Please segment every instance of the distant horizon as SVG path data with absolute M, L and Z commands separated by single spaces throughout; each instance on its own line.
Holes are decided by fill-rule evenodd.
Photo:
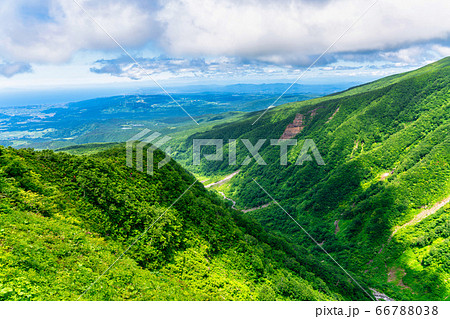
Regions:
M 63 104 L 98 98 L 104 98 L 122 95 L 164 95 L 165 93 L 158 87 L 143 87 L 135 86 L 131 87 L 126 85 L 107 87 L 102 86 L 89 88 L 83 87 L 76 87 L 33 89 L 17 89 L 5 92 L 0 91 L 0 108 L 5 107 L 18 107 L 36 105 L 52 105 Z M 167 86 L 165 88 L 169 93 L 178 94 L 218 93 L 213 88 L 223 88 L 242 85 L 254 86 L 286 84 L 286 88 L 290 86 L 292 82 L 287 81 L 285 82 L 262 83 L 254 82 L 250 83 L 240 82 L 223 84 L 211 83 L 202 83 L 194 84 L 190 83 Z M 336 82 L 332 83 L 328 82 L 320 83 L 298 83 L 292 87 L 335 87 L 341 90 L 347 89 L 353 86 L 364 84 L 371 81 L 363 82 Z M 291 91 L 286 94 L 300 94 L 304 92 Z M 275 92 L 272 94 L 278 94 L 283 92 Z M 245 90 L 242 94 L 248 94 Z M 203 87 L 205 91 L 199 89 Z
M 45 96 L 48 89 L 59 94 L 62 90 L 80 92 L 81 98 L 93 97 L 92 92 L 130 92 L 157 84 L 165 88 L 202 83 L 215 84 L 278 82 L 319 83 L 365 83 L 387 76 L 415 69 L 450 55 L 450 21 L 447 17 L 450 7 L 449 0 L 435 0 L 431 6 L 425 1 L 413 1 L 395 0 L 386 2 L 349 0 L 324 1 L 294 0 L 237 1 L 217 0 L 199 5 L 196 0 L 174 1 L 111 0 L 105 1 L 47 1 L 3 0 L 0 12 L 0 35 L 2 39 L 0 50 L 0 105 L 32 103 L 38 89 Z M 72 95 L 66 99 L 62 96 L 56 97 L 51 101 L 71 101 Z M 17 94 L 17 103 L 11 102 L 12 94 Z M 35 103 L 52 100 L 44 97 Z
M 37 84 L 26 87 L 17 87 L 13 88 L 0 86 L 0 108 L 5 107 L 36 105 L 52 105 L 69 103 L 98 98 L 103 98 L 118 95 L 149 94 L 165 94 L 163 90 L 152 81 L 147 79 L 142 79 L 122 82 L 100 83 L 93 83 L 89 85 L 71 84 L 64 83 L 61 85 L 42 85 Z M 354 86 L 363 85 L 383 78 L 388 76 L 407 72 L 415 70 L 442 59 L 446 57 L 442 57 L 433 61 L 428 61 L 419 65 L 412 65 L 406 68 L 385 70 L 382 75 L 346 76 L 333 74 L 318 76 L 307 75 L 301 82 L 296 82 L 296 78 L 273 78 L 265 77 L 258 79 L 190 79 L 181 79 L 161 81 L 157 82 L 167 91 L 174 94 L 179 93 L 180 89 L 199 87 L 211 88 L 216 87 L 224 87 L 236 85 L 265 85 L 286 84 L 287 88 L 295 82 L 295 86 L 336 86 L 344 90 Z M 198 91 L 192 92 L 181 90 L 185 93 L 198 93 Z M 286 94 L 298 94 L 288 92 Z M 140 93 L 143 91 L 149 91 L 145 93 Z

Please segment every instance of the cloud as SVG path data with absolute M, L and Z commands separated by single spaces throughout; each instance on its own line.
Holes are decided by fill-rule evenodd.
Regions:
M 376 50 L 357 52 L 351 52 L 334 54 L 337 60 L 344 61 L 350 61 L 362 63 L 372 63 L 378 61 L 382 61 L 386 63 L 390 63 L 391 65 L 404 66 L 408 65 L 411 66 L 416 66 L 426 64 L 437 60 L 450 54 L 449 45 L 444 42 L 435 42 L 431 41 L 430 43 L 423 43 L 415 44 L 402 48 L 403 47 L 391 50 L 384 50 L 380 51 Z
M 434 51 L 443 56 L 450 56 L 450 45 L 442 45 L 438 44 L 433 46 Z
M 159 21 L 165 25 L 164 32 L 161 38 L 162 45 L 169 52 L 176 55 L 237 56 L 271 62 L 302 65 L 308 64 L 314 57 L 320 54 L 344 32 L 369 6 L 373 1 L 346 0 L 324 1 L 317 3 L 310 1 L 300 1 L 212 0 L 208 1 L 196 0 L 168 0 L 158 14 Z M 330 53 L 394 50 L 403 47 L 407 47 L 416 42 L 450 38 L 450 20 L 447 15 L 450 10 L 450 1 L 446 0 L 395 0 L 385 1 L 381 0 L 331 49 Z
M 373 0 L 175 0 L 101 0 L 76 0 L 121 44 L 134 52 L 150 47 L 161 54 L 169 56 L 184 57 L 191 62 L 158 60 L 171 73 L 171 64 L 180 63 L 182 68 L 190 69 L 196 58 L 204 58 L 206 62 L 223 57 L 237 61 L 242 65 L 246 63 L 260 67 L 265 64 L 295 68 L 307 66 L 329 47 L 372 4 Z M 4 60 L 28 63 L 47 63 L 54 64 L 67 62 L 78 52 L 84 50 L 96 50 L 116 53 L 120 52 L 116 44 L 71 0 L 3 0 L 0 4 L 0 37 L 2 41 L 0 55 Z M 413 48 L 431 43 L 436 56 L 448 54 L 447 46 L 438 44 L 450 40 L 450 0 L 380 0 L 362 19 L 341 38 L 319 62 L 323 66 L 345 58 L 400 60 L 407 64 L 418 59 Z M 124 65 L 117 69 L 120 60 L 109 64 L 104 61 L 105 65 L 94 68 L 94 72 L 122 74 Z M 199 59 L 196 68 L 205 73 L 212 65 L 203 66 Z M 148 59 L 149 69 L 159 69 Z
M 0 36 L 2 44 L 0 48 L 0 56 L 11 61 L 34 63 L 61 63 L 69 61 L 79 50 L 117 50 L 117 45 L 71 0 L 3 0 L 0 4 Z M 151 15 L 156 7 L 152 2 L 133 0 L 124 1 L 116 0 L 104 0 L 100 1 L 84 0 L 78 0 L 88 13 L 123 45 L 129 47 L 141 47 L 154 37 L 158 27 Z
M 236 58 L 225 58 L 225 57 L 209 59 L 199 58 L 187 59 L 189 58 L 173 58 L 165 56 L 161 56 L 153 58 L 136 58 L 138 65 L 127 56 L 123 56 L 119 58 L 107 60 L 104 59 L 96 61 L 95 66 L 90 69 L 92 72 L 100 74 L 108 74 L 119 77 L 127 77 L 135 80 L 140 79 L 148 75 L 165 74 L 169 77 L 217 77 L 229 75 L 238 75 L 243 76 L 273 73 L 283 74 L 284 73 L 294 73 L 300 71 L 295 68 L 285 68 L 272 64 L 256 61 L 247 61 Z
M 227 76 L 278 75 L 285 76 L 298 75 L 307 68 L 310 62 L 304 63 L 297 61 L 290 63 L 276 59 L 261 61 L 256 58 L 252 59 L 233 57 L 209 58 L 175 58 L 162 55 L 158 57 L 148 58 L 136 58 L 137 64 L 127 56 L 114 59 L 103 59 L 96 61 L 90 71 L 99 74 L 107 74 L 119 77 L 127 77 L 134 80 L 140 79 L 148 75 L 160 75 L 164 74 L 166 78 L 183 77 L 214 77 Z M 333 53 L 324 57 L 315 64 L 314 68 L 320 71 L 354 71 L 358 70 L 362 72 L 373 70 L 397 69 L 397 72 L 421 66 L 437 60 L 444 55 L 450 55 L 450 47 L 440 44 L 431 44 L 421 45 L 415 45 L 407 48 L 389 51 L 373 51 L 338 53 Z
M 8 78 L 14 77 L 12 76 L 22 73 L 27 73 L 32 72 L 32 68 L 30 64 L 26 63 L 19 63 L 15 62 L 17 63 L 0 63 L 0 75 L 1 75 Z

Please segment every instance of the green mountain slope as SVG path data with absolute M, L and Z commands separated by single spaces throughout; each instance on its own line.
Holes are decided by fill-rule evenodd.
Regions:
M 369 299 L 367 295 L 335 267 L 314 258 L 308 250 L 267 232 L 254 220 L 230 209 L 220 197 L 208 191 L 178 164 L 173 161 L 150 176 L 125 166 L 125 148 L 117 146 L 109 150 L 88 156 L 77 156 L 49 151 L 18 150 L 0 147 L 0 300 L 76 300 L 81 296 L 80 300 L 316 300 Z M 160 160 L 165 156 L 159 151 L 155 157 Z M 116 261 L 103 277 L 98 277 Z
M 203 161 L 201 166 L 191 168 L 202 175 L 223 175 L 242 169 L 224 189 L 227 196 L 237 201 L 237 207 L 242 209 L 258 207 L 272 201 L 253 181 L 253 177 L 265 189 L 345 267 L 365 277 L 373 287 L 380 289 L 396 299 L 431 299 L 444 300 L 450 296 L 449 229 L 450 171 L 450 57 L 415 71 L 390 77 L 334 95 L 308 101 L 288 104 L 270 110 L 253 125 L 261 112 L 249 114 L 246 119 L 230 124 L 215 127 L 212 131 L 192 135 L 178 150 L 179 159 L 187 164 L 192 155 L 192 140 L 206 138 L 237 139 L 237 164 L 241 164 L 249 153 L 241 141 L 248 138 L 254 146 L 259 139 L 278 139 L 298 114 L 304 115 L 304 129 L 296 136 L 299 145 L 289 148 L 287 167 L 279 164 L 280 148 L 264 143 L 259 152 L 268 165 L 257 165 L 254 160 L 247 166 L 229 166 L 227 152 L 230 146 L 225 144 L 225 159 L 219 162 Z M 274 204 L 265 208 L 254 210 L 248 213 L 262 222 L 265 228 L 283 234 L 319 255 L 322 251 Z M 301 165 L 294 165 L 306 138 L 314 141 L 326 164 L 320 167 L 314 162 L 305 162 Z

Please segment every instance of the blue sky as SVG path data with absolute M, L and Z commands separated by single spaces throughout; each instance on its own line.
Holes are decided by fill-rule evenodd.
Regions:
M 294 80 L 373 4 L 374 0 L 156 0 L 77 0 L 84 9 L 138 61 L 140 68 L 72 0 L 3 0 L 0 4 L 0 92 L 20 90 L 103 86 L 130 87 L 151 86 L 147 73 L 165 86 L 196 83 L 235 83 L 288 82 Z M 362 82 L 413 69 L 450 55 L 450 0 L 379 0 L 336 44 L 299 83 L 346 82 Z

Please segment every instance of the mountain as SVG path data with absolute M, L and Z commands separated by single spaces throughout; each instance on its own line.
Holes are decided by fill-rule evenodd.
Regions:
M 225 201 L 214 192 L 209 191 L 189 173 L 173 160 L 152 175 L 148 175 L 126 166 L 125 148 L 119 144 L 107 150 L 88 156 L 75 156 L 60 152 L 8 148 L 0 147 L 0 300 L 281 300 L 366 300 L 370 298 L 363 291 L 334 265 L 323 263 L 303 247 L 292 243 L 277 235 L 265 231 L 258 222 L 229 207 Z M 158 150 L 154 156 L 159 162 L 166 155 Z
M 446 300 L 450 295 L 450 238 L 450 104 L 450 57 L 414 71 L 389 77 L 336 94 L 311 100 L 279 106 L 264 113 L 255 112 L 236 122 L 215 126 L 212 130 L 193 134 L 185 141 L 180 141 L 175 152 L 176 158 L 199 176 L 223 176 L 241 170 L 229 182 L 219 188 L 229 198 L 236 201 L 236 207 L 246 210 L 251 209 L 247 214 L 261 222 L 267 231 L 275 232 L 303 246 L 318 258 L 328 259 L 320 248 L 325 249 L 346 269 L 358 274 L 374 288 L 384 292 L 397 300 Z M 192 140 L 209 138 L 224 139 L 224 161 L 209 161 L 202 159 L 202 166 L 192 166 Z M 301 166 L 295 164 L 306 140 L 312 140 L 326 165 L 319 165 L 314 161 L 304 161 Z M 280 146 L 270 146 L 269 139 L 280 139 L 283 136 L 294 136 L 300 143 L 289 147 L 286 166 L 280 165 Z M 240 165 L 249 153 L 242 139 L 247 139 L 255 146 L 259 139 L 267 139 L 258 152 L 267 165 L 258 165 L 254 159 L 247 165 Z M 237 165 L 229 166 L 229 140 L 236 140 Z M 317 246 L 267 194 L 268 192 L 322 247 Z

